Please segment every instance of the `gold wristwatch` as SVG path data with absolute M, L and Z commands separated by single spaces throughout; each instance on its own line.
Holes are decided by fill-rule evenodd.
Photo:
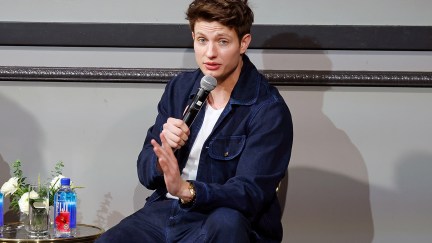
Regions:
M 186 200 L 180 199 L 180 203 L 183 205 L 189 205 L 193 204 L 194 200 L 195 202 L 196 197 L 196 193 L 195 188 L 193 184 L 194 183 L 192 183 L 188 181 L 189 186 L 188 187 L 189 190 L 192 197 L 190 200 Z

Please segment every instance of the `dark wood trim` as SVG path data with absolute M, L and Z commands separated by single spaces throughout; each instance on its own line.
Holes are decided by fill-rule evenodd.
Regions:
M 57 67 L 28 67 L 6 66 L 0 66 L 0 81 L 26 81 L 49 82 L 86 82 L 109 83 L 165 83 L 180 72 L 187 70 L 185 69 L 147 69 L 121 68 Z M 291 71 L 273 70 L 263 70 L 262 72 L 269 80 L 271 84 L 278 86 L 357 86 L 380 87 L 432 87 L 432 72 L 386 72 L 382 71 L 378 72 L 360 71 L 313 71 L 295 70 Z
M 75 47 L 127 47 L 150 48 L 191 48 L 192 44 L 190 31 L 187 24 L 163 24 L 141 23 L 103 23 L 51 22 L 0 22 L 0 46 L 52 46 Z M 405 51 L 432 51 L 432 26 L 378 26 L 346 25 L 255 25 L 252 30 L 253 38 L 250 49 L 293 49 L 334 50 L 382 50 Z

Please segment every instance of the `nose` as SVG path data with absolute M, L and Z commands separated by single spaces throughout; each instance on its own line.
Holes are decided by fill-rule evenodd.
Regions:
M 216 57 L 217 55 L 217 47 L 215 43 L 210 42 L 207 46 L 206 52 L 206 56 L 211 59 Z

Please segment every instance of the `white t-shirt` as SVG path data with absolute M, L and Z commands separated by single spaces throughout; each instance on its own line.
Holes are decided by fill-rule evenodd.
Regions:
M 216 110 L 209 105 L 207 105 L 206 108 L 203 124 L 191 149 L 185 168 L 183 169 L 181 177 L 186 180 L 194 180 L 196 179 L 199 162 L 202 147 L 205 141 L 208 137 L 213 129 L 224 108 Z
M 214 127 L 223 110 L 223 108 L 217 110 L 208 105 L 207 104 L 205 112 L 204 120 L 200 130 L 197 135 L 197 137 L 192 147 L 186 164 L 182 172 L 181 177 L 185 180 L 194 180 L 196 179 L 199 162 L 200 158 L 201 150 L 206 139 L 207 139 Z M 168 198 L 178 199 L 177 197 L 173 196 L 169 193 L 166 194 Z

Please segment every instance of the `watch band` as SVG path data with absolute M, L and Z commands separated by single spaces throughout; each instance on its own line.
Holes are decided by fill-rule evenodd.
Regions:
M 184 200 L 180 198 L 180 203 L 183 205 L 189 205 L 193 204 L 196 198 L 196 193 L 195 188 L 192 182 L 188 181 L 189 186 L 188 188 L 192 197 L 190 200 Z

